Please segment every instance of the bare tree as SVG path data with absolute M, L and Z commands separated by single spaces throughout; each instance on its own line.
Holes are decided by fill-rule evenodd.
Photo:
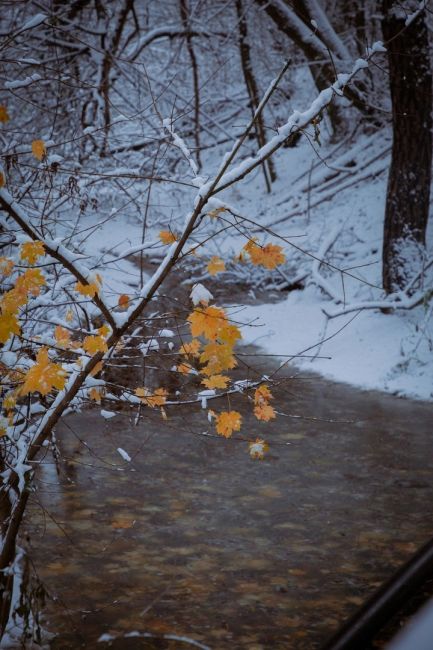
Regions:
M 389 174 L 385 213 L 383 255 L 383 286 L 387 294 L 405 287 L 422 265 L 429 208 L 432 161 L 432 75 L 429 48 L 429 40 L 424 11 L 420 11 L 408 24 L 409 11 L 418 9 L 418 2 L 408 2 L 403 5 L 395 0 L 383 0 L 383 34 L 387 43 L 392 107 L 393 141 L 391 165 Z

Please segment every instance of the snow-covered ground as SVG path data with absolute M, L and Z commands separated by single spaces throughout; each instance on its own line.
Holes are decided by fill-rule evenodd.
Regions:
M 418 399 L 433 399 L 433 321 L 431 305 L 422 305 L 410 310 L 398 310 L 386 314 L 377 309 L 356 309 L 335 318 L 328 318 L 324 313 L 385 299 L 381 287 L 381 257 L 383 220 L 390 147 L 390 134 L 360 135 L 340 145 L 312 145 L 305 137 L 297 147 L 280 150 L 275 160 L 278 176 L 271 195 L 266 194 L 260 168 L 249 178 L 218 196 L 238 214 L 252 221 L 243 223 L 243 232 L 230 229 L 207 243 L 201 251 L 204 271 L 198 279 L 206 286 L 205 263 L 215 253 L 231 261 L 250 237 L 257 237 L 260 242 L 273 242 L 282 246 L 287 256 L 287 263 L 273 278 L 300 281 L 303 288 L 284 293 L 272 290 L 276 282 L 260 275 L 261 289 L 266 288 L 272 303 L 248 305 L 236 310 L 236 321 L 242 321 L 244 342 L 257 344 L 267 353 L 279 355 L 285 360 L 293 355 L 292 363 L 303 369 L 317 372 L 336 381 L 346 382 L 364 389 L 376 389 Z M 98 258 L 97 251 L 105 251 L 99 262 L 104 276 L 104 286 L 112 291 L 114 305 L 117 293 L 130 293 L 135 273 L 130 261 L 113 262 L 107 270 L 106 261 L 141 240 L 141 223 L 130 218 L 126 229 L 124 217 L 120 217 L 97 226 L 97 237 L 88 237 L 86 251 Z M 163 255 L 164 247 L 158 243 L 158 231 L 166 226 L 175 231 L 192 205 L 193 191 L 171 196 L 165 219 L 162 207 L 158 213 L 158 223 L 147 231 L 146 241 L 150 240 L 152 257 Z M 212 229 L 219 230 L 218 220 L 209 220 L 208 230 L 203 224 L 198 239 L 206 239 Z M 210 172 L 218 165 L 219 155 L 213 152 L 205 163 L 203 172 Z M 167 196 L 156 187 L 152 196 L 154 205 L 167 203 Z M 239 279 L 250 274 L 253 282 L 258 270 L 239 265 Z M 270 230 L 263 234 L 252 222 L 265 226 Z M 430 227 L 428 251 L 432 252 L 432 227 Z M 222 274 L 217 277 L 223 284 L 228 278 Z

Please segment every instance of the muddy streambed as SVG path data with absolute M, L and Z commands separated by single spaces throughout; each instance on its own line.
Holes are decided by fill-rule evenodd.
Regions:
M 137 424 L 132 413 L 124 412 L 105 422 L 96 409 L 66 418 L 57 433 L 64 457 L 57 473 L 55 463 L 46 457 L 27 516 L 24 530 L 35 569 L 50 595 L 45 611 L 45 628 L 54 635 L 52 648 L 108 648 L 107 642 L 97 642 L 103 633 L 111 635 L 113 648 L 189 648 L 184 642 L 163 640 L 161 634 L 183 635 L 215 649 L 318 649 L 342 619 L 355 610 L 381 581 L 433 534 L 433 471 L 431 405 L 371 392 L 362 392 L 312 376 L 290 378 L 276 390 L 276 401 L 285 414 L 269 425 L 253 419 L 246 396 L 231 398 L 231 406 L 245 414 L 243 430 L 250 437 L 265 435 L 272 447 L 264 462 L 250 460 L 246 440 L 215 438 L 201 434 L 210 430 L 205 413 L 196 405 L 168 409 L 168 420 L 147 409 Z M 133 631 L 155 634 L 154 638 L 123 637 Z M 117 447 L 125 449 L 133 460 L 128 463 L 118 454 Z M 212 406 L 227 408 L 226 400 Z M 269 361 L 262 359 L 262 368 L 269 368 Z

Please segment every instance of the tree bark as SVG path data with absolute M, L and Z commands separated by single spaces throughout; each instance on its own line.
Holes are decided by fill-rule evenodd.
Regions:
M 260 99 L 256 80 L 253 72 L 248 37 L 248 29 L 243 6 L 242 0 L 236 0 L 236 6 L 238 18 L 239 40 L 239 46 L 241 63 L 243 74 L 249 97 L 252 116 L 253 116 L 259 104 Z M 267 161 L 262 163 L 262 168 L 268 193 L 271 193 L 271 183 L 276 180 L 276 174 L 274 164 L 270 157 Z M 259 148 L 263 147 L 266 143 L 265 129 L 262 115 L 261 114 L 255 123 L 256 138 Z
M 405 22 L 407 15 L 418 8 L 418 2 L 406 3 L 407 12 L 397 0 L 382 0 L 383 16 L 382 29 L 388 53 L 390 86 L 392 105 L 393 144 L 386 199 L 383 252 L 383 287 L 387 294 L 403 289 L 419 271 L 424 258 L 424 249 L 429 207 L 432 160 L 432 74 L 429 53 L 428 33 L 423 11 L 406 27 Z

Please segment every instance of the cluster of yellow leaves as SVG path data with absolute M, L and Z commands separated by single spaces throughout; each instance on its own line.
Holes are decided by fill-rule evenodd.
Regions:
M 45 158 L 47 153 L 45 144 L 43 140 L 39 139 L 32 141 L 32 146 L 31 146 L 34 157 L 41 161 Z
M 156 407 L 162 407 L 166 403 L 168 392 L 165 388 L 158 388 L 152 391 L 145 387 L 135 389 L 135 393 L 145 405 L 153 408 Z
M 82 295 L 86 297 L 92 298 L 100 291 L 100 287 L 102 283 L 102 279 L 98 273 L 94 282 L 89 282 L 86 284 L 80 283 L 82 282 L 77 282 L 75 286 L 75 290 Z
M 20 250 L 20 257 L 23 261 L 27 261 L 31 265 L 35 264 L 38 258 L 45 255 L 45 251 L 44 244 L 40 241 L 31 241 L 25 243 L 21 245 Z
M 252 264 L 262 266 L 268 269 L 273 269 L 285 262 L 286 258 L 282 251 L 282 247 L 270 243 L 263 246 L 257 244 L 255 240 L 251 238 L 243 248 L 243 249 L 249 256 Z
M 11 334 L 19 335 L 21 331 L 18 319 L 18 315 L 19 309 L 27 303 L 30 295 L 36 296 L 39 295 L 41 286 L 46 284 L 45 278 L 39 269 L 25 269 L 27 270 L 16 279 L 14 287 L 5 293 L 0 301 L 0 343 L 5 343 Z
M 254 410 L 254 414 L 258 420 L 266 421 L 266 422 L 277 417 L 274 408 L 268 403 L 273 397 L 267 385 L 263 384 L 255 390 L 254 401 L 255 405 Z
M 159 237 L 161 241 L 164 245 L 168 245 L 173 243 L 179 239 L 178 235 L 177 235 L 172 232 L 168 230 L 163 230 L 159 232 Z
M 39 350 L 35 364 L 30 369 L 26 374 L 24 382 L 20 389 L 20 395 L 26 395 L 35 392 L 45 395 L 52 391 L 53 388 L 60 390 L 64 387 L 67 374 L 61 365 L 51 362 L 48 355 L 48 349 L 44 347 Z

